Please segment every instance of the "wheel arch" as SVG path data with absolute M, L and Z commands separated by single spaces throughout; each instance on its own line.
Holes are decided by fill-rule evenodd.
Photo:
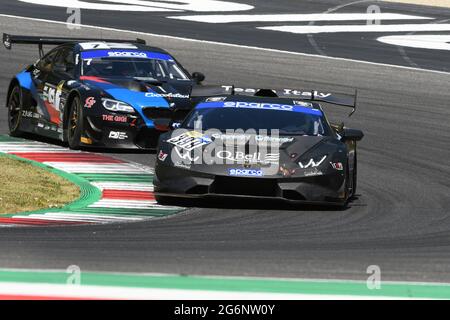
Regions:
M 67 125 L 68 121 L 67 121 L 69 116 L 72 105 L 72 103 L 75 97 L 79 97 L 81 100 L 81 95 L 79 91 L 77 90 L 72 90 L 69 94 L 67 98 L 64 110 L 63 121 L 63 129 L 66 133 L 67 128 L 68 129 Z M 68 135 L 64 134 L 64 140 L 66 140 L 67 136 Z
M 12 79 L 9 85 L 6 98 L 6 103 L 5 105 L 8 109 L 8 104 L 12 91 L 15 86 L 19 86 L 20 88 L 20 83 L 18 79 L 16 77 Z

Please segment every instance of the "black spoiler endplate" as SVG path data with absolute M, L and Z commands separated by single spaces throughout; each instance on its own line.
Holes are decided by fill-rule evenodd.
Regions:
M 312 91 L 311 93 L 311 97 L 310 101 L 322 102 L 344 107 L 352 108 L 352 110 L 348 117 L 350 117 L 356 112 L 358 97 L 358 92 L 356 89 L 354 95 L 342 94 L 331 94 L 327 96 L 322 96 L 316 91 Z

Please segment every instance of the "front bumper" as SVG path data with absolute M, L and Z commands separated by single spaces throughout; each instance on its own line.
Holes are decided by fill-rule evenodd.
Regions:
M 160 196 L 190 198 L 241 198 L 246 199 L 251 198 L 277 200 L 292 203 L 337 205 L 342 206 L 347 202 L 347 195 L 345 185 L 345 180 L 340 173 L 333 173 L 326 175 L 310 177 L 294 177 L 286 178 L 282 177 L 248 178 L 235 177 L 207 174 L 169 166 L 165 166 L 158 164 L 155 170 L 155 177 L 154 182 L 155 190 L 155 194 Z
M 110 112 L 105 110 L 100 114 L 88 114 L 84 117 L 81 144 L 84 147 L 89 147 L 115 149 L 125 149 L 154 150 L 156 147 L 161 133 L 151 123 L 153 122 L 143 118 L 139 113 L 130 114 Z M 156 108 L 152 114 L 155 117 L 161 116 L 157 119 L 165 119 L 164 117 L 170 117 L 166 119 L 175 120 L 186 112 L 176 111 L 160 110 Z

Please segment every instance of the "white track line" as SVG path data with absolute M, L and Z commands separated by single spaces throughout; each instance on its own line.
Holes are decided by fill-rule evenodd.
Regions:
M 330 21 L 357 21 L 390 20 L 432 20 L 433 18 L 421 16 L 389 13 L 334 13 L 326 14 L 320 13 L 318 14 L 256 14 L 252 15 L 248 14 L 232 15 L 199 15 L 177 16 L 171 16 L 166 18 L 181 20 L 215 24 L 226 23 L 257 22 L 307 22 Z
M 268 293 L 260 292 L 234 292 L 179 289 L 162 289 L 102 286 L 55 284 L 33 283 L 28 284 L 24 283 L 8 283 L 4 282 L 0 284 L 0 295 L 14 295 L 29 297 L 50 297 L 91 299 L 121 299 L 144 300 L 250 300 L 351 300 L 382 300 L 389 299 L 389 297 L 355 296 L 337 295 Z M 403 300 L 403 298 L 390 298 L 397 300 Z
M 101 190 L 113 190 L 134 191 L 146 191 L 153 192 L 154 188 L 153 184 L 149 183 L 148 184 L 140 183 L 136 183 L 108 182 L 92 182 L 91 184 Z
M 69 8 L 74 8 L 105 11 L 106 10 L 131 12 L 135 11 L 140 12 L 182 12 L 186 11 L 203 12 L 218 11 L 216 12 L 244 11 L 253 9 L 253 6 L 232 1 L 216 0 L 189 0 L 167 1 L 130 0 L 100 0 L 104 2 L 96 2 L 96 3 L 78 0 L 19 0 L 19 1 L 33 4 L 60 7 Z
M 71 173 L 97 173 L 102 174 L 106 173 L 117 174 L 143 174 L 148 173 L 141 169 L 129 164 L 113 164 L 93 163 L 64 162 L 43 162 L 47 165 L 58 169 L 64 171 Z
M 172 207 L 159 205 L 156 201 L 149 201 L 123 200 L 107 199 L 103 199 L 89 206 L 89 208 L 110 208 L 135 209 L 147 209 L 170 210 L 179 210 L 183 208 L 177 207 Z
M 55 212 L 51 212 L 53 213 L 46 213 L 45 216 L 50 217 L 62 218 L 66 218 L 71 219 L 71 218 L 78 219 L 95 219 L 99 220 L 112 221 L 116 220 L 121 221 L 139 221 L 150 218 L 146 216 L 132 216 L 110 215 L 94 214 L 72 213 L 67 213 L 63 212 L 61 213 Z
M 450 50 L 450 35 L 403 35 L 399 36 L 386 36 L 378 38 L 377 40 L 384 43 L 398 46 L 418 48 L 438 50 Z
M 386 32 L 422 32 L 445 31 L 450 31 L 450 24 L 392 24 L 390 25 L 337 25 L 315 26 L 278 26 L 258 27 L 258 29 L 265 30 L 276 31 L 299 34 L 308 34 L 331 33 L 346 33 L 379 32 L 381 33 Z
M 380 63 L 359 60 L 335 57 L 323 56 L 315 54 L 310 54 L 288 51 L 268 48 L 264 48 L 253 46 L 249 46 L 218 42 L 216 41 L 210 41 L 187 38 L 172 36 L 149 33 L 126 30 L 114 28 L 102 27 L 90 25 L 76 25 L 65 22 L 50 20 L 25 17 L 13 15 L 0 14 L 0 17 L 19 19 L 40 22 L 50 23 L 63 25 L 78 26 L 86 28 L 115 32 L 129 33 L 142 36 L 146 36 L 157 37 L 176 40 L 215 45 L 227 47 L 239 48 L 262 51 L 275 53 L 295 55 L 296 56 L 311 57 L 325 59 L 329 60 L 350 62 L 382 67 L 386 67 L 398 69 L 432 73 L 445 75 L 449 75 L 450 72 L 431 70 L 426 69 L 402 66 Z
M 156 205 L 158 203 L 155 201 L 151 201 L 145 200 L 141 201 L 131 200 L 125 200 L 107 199 L 103 199 L 89 206 L 89 207 L 94 208 L 116 208 L 139 209 L 150 209 Z

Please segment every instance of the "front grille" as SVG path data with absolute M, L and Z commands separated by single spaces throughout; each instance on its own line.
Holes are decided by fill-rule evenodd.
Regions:
M 273 179 L 267 179 L 267 180 L 255 178 L 244 178 L 216 177 L 215 181 L 211 186 L 210 192 L 214 194 L 224 194 L 237 195 L 252 196 L 275 197 L 279 197 L 281 194 L 281 190 L 278 185 L 277 180 Z
M 158 143 L 159 137 L 161 133 L 161 132 L 154 129 L 148 128 L 142 128 L 137 134 L 135 138 L 135 143 L 139 148 L 146 149 L 155 149 Z
M 143 109 L 143 112 L 146 117 L 151 120 L 160 119 L 169 119 L 177 121 L 180 121 L 184 120 L 187 115 L 190 111 L 191 110 L 177 109 L 171 109 L 159 107 L 147 107 Z

